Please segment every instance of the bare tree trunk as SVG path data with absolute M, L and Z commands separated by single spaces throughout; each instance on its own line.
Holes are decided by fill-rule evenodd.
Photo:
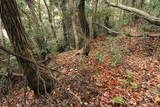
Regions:
M 22 15 L 23 13 L 26 17 L 26 21 L 28 21 L 28 28 L 30 31 L 31 29 L 33 33 L 33 28 L 31 22 L 32 24 L 32 19 L 30 15 L 31 14 L 29 14 L 21 8 L 19 6 L 18 10 L 19 9 Z M 32 50 L 33 49 L 37 47 L 35 46 L 38 45 L 34 39 L 33 40 L 33 36 L 32 39 L 30 36 L 29 41 L 31 45 Z
M 54 38 L 57 38 L 55 30 L 53 25 L 52 18 L 52 12 L 47 4 L 46 0 L 43 0 L 44 3 L 46 7 L 48 16 L 48 20 L 51 28 L 52 34 Z
M 145 1 L 146 0 L 141 0 L 140 5 L 140 6 L 142 9 Z
M 4 38 L 2 30 L 2 25 L 1 16 L 0 19 L 0 44 L 3 45 L 5 45 L 2 43 L 4 43 L 3 39 L 4 40 L 3 36 Z
M 132 7 L 135 7 L 136 0 L 132 0 Z
M 88 56 L 90 49 L 89 41 L 90 39 L 90 34 L 89 25 L 86 18 L 85 13 L 85 0 L 79 0 L 78 9 L 79 19 L 83 33 L 84 37 L 84 45 L 82 51 L 82 55 L 84 55 Z
M 41 0 L 38 0 L 38 14 L 40 22 L 43 23 L 42 19 L 42 15 L 41 10 L 42 12 L 41 5 Z
M 69 46 L 69 35 L 71 27 L 67 16 L 67 9 L 66 4 L 66 0 L 62 0 L 61 4 L 62 16 L 63 16 L 62 20 L 63 34 L 66 47 L 67 46 Z
M 123 5 L 119 3 L 118 4 L 114 3 L 113 3 L 106 1 L 106 4 L 111 6 L 114 7 L 122 9 L 126 11 L 132 12 L 140 16 L 152 24 L 159 26 L 160 26 L 160 18 L 153 16 L 149 15 L 148 13 L 138 9 L 131 7 Z
M 94 13 L 98 12 L 97 11 L 98 5 L 98 1 L 100 0 L 96 0 L 95 3 L 94 9 Z
M 15 53 L 32 61 L 35 62 L 35 60 L 32 54 L 32 52 L 29 45 L 28 38 L 27 38 L 25 30 L 22 24 L 17 6 L 16 1 L 14 0 L 0 0 L 0 15 L 5 28 L 8 34 L 10 41 Z M 37 94 L 42 93 L 40 94 L 44 94 L 46 92 L 51 92 L 51 91 L 54 87 L 55 83 L 55 79 L 53 79 L 52 75 L 47 71 L 39 68 L 34 64 L 21 58 L 17 57 L 17 60 L 20 66 L 22 66 L 23 69 L 28 82 L 29 87 Z
M 75 14 L 76 12 L 74 8 L 73 3 L 74 1 L 73 0 L 69 0 L 69 4 L 68 2 L 71 13 L 72 22 L 73 32 L 75 40 L 75 45 L 76 49 L 80 49 L 81 48 L 80 44 L 80 40 L 79 35 L 77 31 L 76 22 L 76 15 Z
M 93 15 L 90 20 L 91 24 L 89 25 L 91 25 L 90 30 L 92 31 L 90 31 L 93 38 L 97 37 L 96 36 L 96 30 L 95 32 L 96 28 L 96 26 L 92 23 L 97 21 L 97 19 L 95 19 L 94 20 Z M 93 13 L 91 14 L 95 14 L 97 11 L 98 5 L 98 1 L 100 0 L 95 0 L 91 3 L 95 6 L 93 8 Z

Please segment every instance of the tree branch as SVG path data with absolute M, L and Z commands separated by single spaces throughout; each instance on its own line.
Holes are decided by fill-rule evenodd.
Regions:
M 17 54 L 14 52 L 5 48 L 4 46 L 0 45 L 0 49 L 4 51 L 9 54 L 10 54 L 19 58 L 27 61 L 34 64 L 36 63 L 31 60 L 27 58 Z
M 94 23 L 91 24 L 94 24 L 106 29 L 107 30 L 112 33 L 116 34 L 120 34 L 120 32 L 115 32 L 117 31 L 112 30 L 104 25 L 92 22 Z
M 127 6 L 123 5 L 119 3 L 112 3 L 108 1 L 106 1 L 106 4 L 110 6 L 114 7 L 127 11 L 132 12 L 142 17 L 146 20 L 152 24 L 159 26 L 160 26 L 160 18 L 153 16 L 152 16 L 146 12 L 139 9 Z

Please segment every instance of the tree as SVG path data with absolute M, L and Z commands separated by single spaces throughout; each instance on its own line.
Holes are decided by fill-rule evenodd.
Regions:
M 146 12 L 138 9 L 136 8 L 131 7 L 123 5 L 119 3 L 117 4 L 118 3 L 113 3 L 106 1 L 106 4 L 113 7 L 119 8 L 126 11 L 132 12 L 140 16 L 152 24 L 159 26 L 160 26 L 160 18 L 153 16 L 152 16 Z
M 69 22 L 71 18 L 69 18 L 67 14 L 67 11 L 66 2 L 67 4 L 66 0 L 62 0 L 61 2 L 61 6 L 62 16 L 63 17 L 62 20 L 63 34 L 64 39 L 66 47 L 67 46 L 69 46 L 69 35 L 71 27 L 71 24 Z
M 0 44 L 3 45 L 4 41 L 3 43 L 4 37 L 3 39 L 4 35 L 3 37 L 2 26 L 2 22 L 0 17 Z
M 89 42 L 90 36 L 89 24 L 88 24 L 85 14 L 85 0 L 79 0 L 78 8 L 78 12 L 79 18 L 80 23 L 84 37 L 84 45 L 82 51 L 82 55 L 86 55 L 87 56 L 89 54 L 90 48 Z
M 9 38 L 10 41 L 15 53 L 30 60 L 32 60 L 30 61 L 28 61 L 21 58 L 17 57 L 17 60 L 19 64 L 23 69 L 24 71 L 24 75 L 26 76 L 28 83 L 29 87 L 33 90 L 34 90 L 35 94 L 43 94 L 46 92 L 51 92 L 51 91 L 54 87 L 55 83 L 55 79 L 53 79 L 52 75 L 47 71 L 43 69 L 38 67 L 32 54 L 32 52 L 30 48 L 24 27 L 23 28 L 22 24 L 17 6 L 16 1 L 14 0 L 0 0 L 0 16 L 4 25 L 4 27 L 6 30 L 8 34 Z M 30 62 L 32 61 L 34 63 L 32 63 Z
M 34 7 L 34 2 L 36 1 L 30 0 L 25 0 L 25 1 L 27 4 L 29 8 L 31 13 L 32 23 L 33 23 L 32 26 L 35 33 L 33 34 L 35 34 L 34 37 L 35 40 L 37 45 L 36 47 L 38 47 L 41 52 L 42 53 L 38 53 L 38 55 L 39 59 L 44 60 L 46 56 L 46 52 L 45 51 L 43 51 L 47 49 L 45 48 L 47 44 L 45 43 L 47 43 L 46 40 L 46 35 L 45 31 L 42 26 L 43 24 L 40 18 L 40 21 L 37 16 L 36 11 Z
M 96 35 L 96 29 L 95 31 L 96 27 L 94 23 L 93 25 L 93 22 L 97 22 L 97 19 L 94 17 L 93 17 L 95 13 L 96 13 L 98 8 L 98 4 L 99 0 L 92 0 L 91 3 L 93 8 L 92 9 L 92 16 L 90 20 L 91 24 L 90 25 L 90 31 L 93 38 L 94 38 L 98 35 Z
M 54 38 L 57 38 L 56 34 L 52 20 L 53 15 L 52 12 L 53 14 L 52 9 L 53 11 L 52 7 L 53 6 L 48 6 L 46 0 L 43 0 L 44 3 L 46 7 L 48 16 L 48 20 L 51 28 L 52 34 Z M 50 4 L 52 5 L 52 3 Z M 49 8 L 50 7 L 52 8 Z
M 141 0 L 140 5 L 140 6 L 142 9 L 145 1 L 146 0 Z
M 75 40 L 75 45 L 76 49 L 80 49 L 81 48 L 80 43 L 80 38 L 77 30 L 76 21 L 77 16 L 76 13 L 75 8 L 73 4 L 74 4 L 74 1 L 72 0 L 68 0 L 68 4 L 70 8 L 71 17 L 72 23 L 73 32 Z
M 132 7 L 135 7 L 136 0 L 132 0 Z

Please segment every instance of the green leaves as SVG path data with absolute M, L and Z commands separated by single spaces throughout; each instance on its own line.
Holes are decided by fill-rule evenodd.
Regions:
M 135 82 L 133 82 L 134 76 L 133 77 L 133 72 L 130 70 L 125 71 L 127 72 L 127 74 L 126 79 L 121 79 L 120 82 L 121 80 L 121 85 L 124 89 L 125 88 L 129 86 L 131 86 L 135 88 L 139 85 Z
M 112 99 L 112 100 L 114 103 L 121 104 L 125 101 L 124 100 L 122 96 L 117 96 Z
M 101 63 L 103 63 L 103 61 L 101 53 L 97 52 L 95 56 L 95 59 Z

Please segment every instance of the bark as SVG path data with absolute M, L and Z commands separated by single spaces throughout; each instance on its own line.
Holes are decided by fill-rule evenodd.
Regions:
M 153 16 L 152 16 L 146 12 L 143 11 L 135 8 L 123 5 L 119 3 L 118 4 L 114 3 L 113 3 L 106 1 L 106 4 L 110 6 L 122 9 L 126 11 L 132 12 L 140 16 L 152 24 L 159 26 L 160 26 L 160 18 Z
M 92 16 L 90 20 L 91 24 L 90 25 L 91 30 L 90 28 L 91 31 L 90 31 L 93 38 L 96 38 L 97 34 L 96 36 L 96 28 L 92 22 L 96 22 L 97 20 L 98 19 L 94 19 L 93 16 Z M 95 0 L 92 2 L 93 6 L 93 13 L 91 14 L 95 14 L 97 12 L 98 4 L 99 0 Z
M 73 32 L 75 40 L 75 45 L 76 49 L 80 49 L 81 48 L 80 43 L 80 39 L 79 35 L 77 31 L 76 22 L 76 15 L 75 14 L 76 12 L 73 5 L 73 0 L 69 0 L 69 4 L 68 2 L 70 8 L 71 16 L 72 20 L 71 18 L 72 22 L 72 24 Z
M 2 25 L 1 16 L 0 18 L 0 43 L 2 46 L 4 42 L 3 39 L 4 41 L 3 36 L 4 38 L 2 30 Z
M 30 31 L 31 29 L 33 33 L 32 23 L 32 19 L 30 14 L 29 14 L 21 8 L 19 6 L 18 8 L 21 14 L 24 14 L 26 17 L 26 21 L 28 21 L 28 28 Z M 36 48 L 36 44 L 37 45 L 35 40 L 33 38 L 29 38 L 29 41 L 31 45 L 30 45 L 32 49 Z M 27 36 L 28 36 L 28 35 L 27 34 Z
M 67 46 L 69 46 L 69 35 L 70 27 L 70 23 L 69 25 L 67 18 L 68 20 L 67 15 L 67 13 L 66 0 L 62 0 L 61 4 L 62 16 L 63 17 L 62 20 L 63 34 L 66 47 Z
M 141 0 L 140 5 L 140 6 L 142 9 L 145 1 L 146 0 Z
M 132 0 L 132 7 L 135 7 L 136 0 Z
M 43 0 L 44 3 L 46 7 L 48 16 L 48 20 L 51 28 L 52 34 L 54 38 L 57 38 L 56 34 L 52 20 L 52 12 L 48 5 L 47 4 L 46 0 Z
M 85 13 L 85 0 L 79 0 L 78 8 L 78 12 L 79 18 L 80 23 L 84 37 L 84 45 L 82 51 L 82 55 L 84 55 L 88 56 L 90 49 L 89 41 L 90 39 L 90 34 L 89 25 L 86 18 Z
M 10 41 L 15 53 L 28 59 L 32 61 L 33 62 L 35 62 L 35 60 L 32 54 L 32 52 L 30 48 L 24 27 L 23 28 L 22 24 L 17 6 L 17 5 L 15 0 L 1 0 L 0 7 L 0 14 L 5 28 L 8 34 L 9 38 Z M 36 64 L 30 62 L 30 61 L 17 57 L 17 60 L 20 66 L 22 66 L 23 70 L 28 82 L 28 86 L 33 90 L 34 90 L 35 94 L 39 94 L 39 93 L 43 94 L 46 92 L 51 92 L 51 91 L 54 87 L 55 83 L 55 79 L 53 79 L 52 75 L 48 72 L 44 70 L 37 67 Z
M 41 0 L 38 0 L 38 16 L 41 23 L 43 23 L 42 18 L 42 13 L 41 10 L 42 12 L 41 5 Z

